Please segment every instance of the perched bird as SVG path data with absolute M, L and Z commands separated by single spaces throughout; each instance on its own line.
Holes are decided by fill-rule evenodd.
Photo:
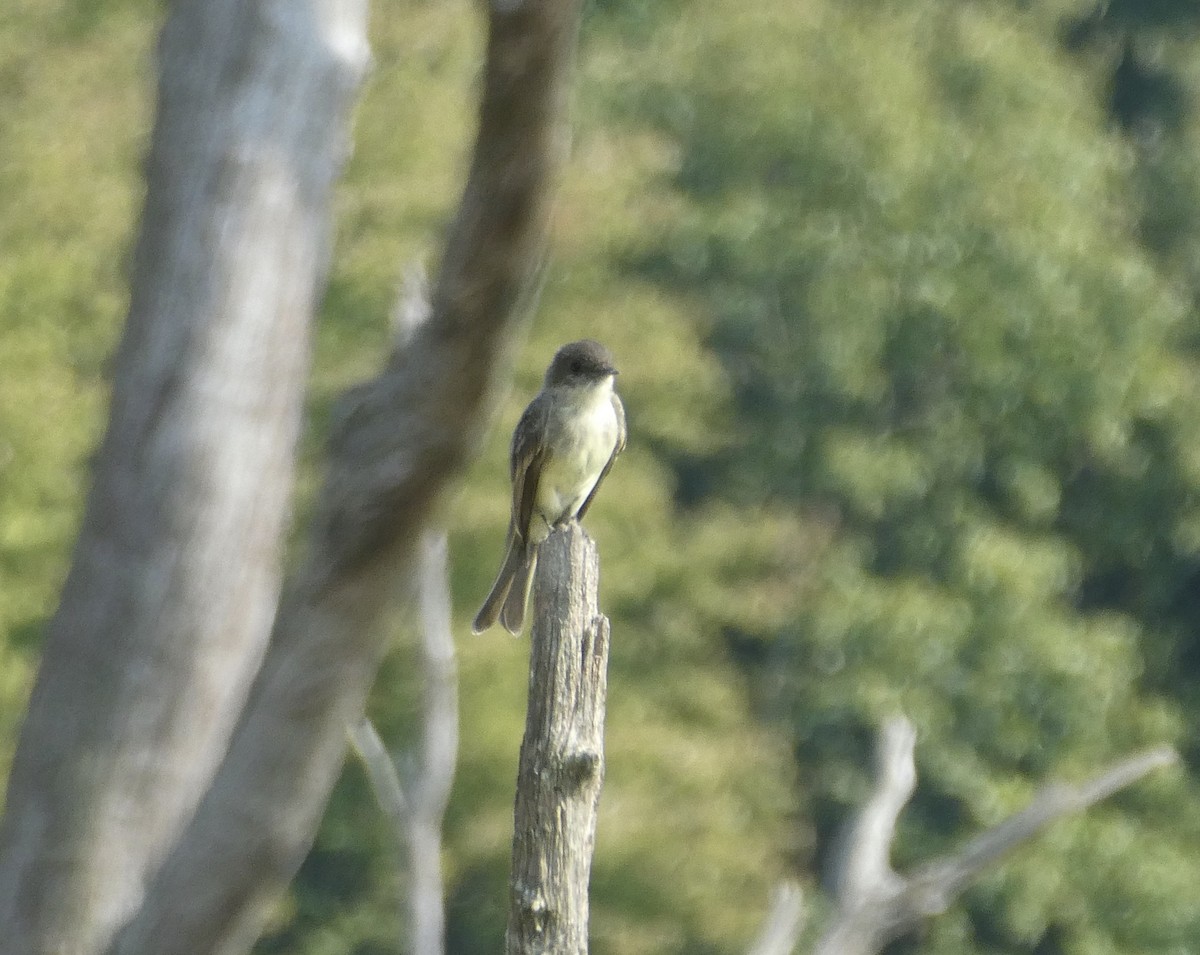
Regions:
M 585 515 L 599 487 L 626 443 L 626 425 L 623 404 L 613 388 L 617 370 L 610 352 L 598 342 L 583 339 L 560 347 L 545 374 L 542 389 L 526 408 L 513 433 L 510 462 L 512 501 L 506 555 L 494 584 L 472 625 L 477 634 L 499 621 L 510 633 L 518 634 L 523 627 L 539 546 L 554 528 Z

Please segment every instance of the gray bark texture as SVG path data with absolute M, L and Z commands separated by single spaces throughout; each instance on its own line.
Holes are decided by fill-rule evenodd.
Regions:
M 348 150 L 348 116 L 367 59 L 364 10 L 356 4 L 176 0 L 161 38 L 157 120 L 147 166 L 148 189 L 133 272 L 130 310 L 115 364 L 112 407 L 68 578 L 52 621 L 12 769 L 0 842 L 0 919 L 5 953 L 88 953 L 101 948 L 141 902 L 146 881 L 165 856 L 214 775 L 267 644 L 281 587 L 280 545 L 287 519 L 308 362 L 309 323 L 328 263 L 331 190 Z
M 299 570 L 281 590 L 280 563 L 307 363 L 308 326 L 327 271 L 331 190 L 349 147 L 348 117 L 367 58 L 365 0 L 174 0 L 161 40 L 159 101 L 129 316 L 116 367 L 110 419 L 68 580 L 54 618 L 13 767 L 0 837 L 0 917 L 6 954 L 244 953 L 307 850 L 345 753 L 345 727 L 358 720 L 385 644 L 380 617 L 406 585 L 441 492 L 475 452 L 546 243 L 550 191 L 564 152 L 563 109 L 578 30 L 579 0 L 497 2 L 489 11 L 489 39 L 478 134 L 466 189 L 450 232 L 427 319 L 377 377 L 349 393 L 333 430 L 327 474 Z
M 506 950 L 509 955 L 581 955 L 588 950 L 588 890 L 595 836 L 598 800 L 604 773 L 603 743 L 610 623 L 597 609 L 599 562 L 596 546 L 576 522 L 556 531 L 541 545 L 535 584 L 527 721 L 521 748 L 514 817 L 514 837 Z

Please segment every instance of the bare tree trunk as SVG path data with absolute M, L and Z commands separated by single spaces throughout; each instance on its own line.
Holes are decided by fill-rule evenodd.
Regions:
M 150 886 L 144 905 L 111 950 L 126 955 L 196 955 L 245 952 L 257 937 L 271 905 L 306 853 L 345 753 L 345 727 L 358 720 L 385 645 L 381 618 L 413 568 L 422 534 L 448 482 L 458 476 L 477 447 L 522 308 L 536 284 L 548 232 L 550 192 L 565 153 L 564 107 L 578 33 L 579 0 L 496 0 L 492 6 L 479 131 L 468 181 L 450 234 L 427 320 L 377 377 L 352 391 L 342 403 L 330 442 L 330 459 L 303 562 L 281 601 L 270 646 L 225 759 L 188 825 Z
M 599 560 L 595 545 L 576 522 L 555 532 L 541 546 L 536 580 L 527 719 L 521 751 L 516 798 L 509 920 L 506 945 L 508 955 L 582 955 L 588 951 L 588 888 L 594 844 L 598 800 L 604 772 L 603 743 L 610 622 L 597 611 Z
M 148 166 L 148 191 L 134 269 L 130 311 L 116 363 L 110 416 L 70 573 L 48 636 L 11 774 L 0 844 L 0 921 L 6 953 L 96 952 L 140 903 L 146 883 L 194 809 L 224 752 L 271 632 L 280 588 L 280 542 L 285 529 L 307 370 L 309 325 L 328 260 L 330 191 L 347 152 L 348 115 L 367 57 L 361 4 L 175 0 L 161 39 L 158 114 Z

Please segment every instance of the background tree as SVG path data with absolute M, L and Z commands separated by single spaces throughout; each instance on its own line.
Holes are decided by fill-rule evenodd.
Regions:
M 548 193 L 562 154 L 562 113 L 578 25 L 578 6 L 553 2 L 492 9 L 475 154 L 424 322 L 393 350 L 384 370 L 346 397 L 307 548 L 280 605 L 281 549 L 303 393 L 308 325 L 327 266 L 330 190 L 347 147 L 344 128 L 366 56 L 362 3 L 181 3 L 172 7 L 160 45 L 160 87 L 129 317 L 116 365 L 110 420 L 62 601 L 52 621 L 10 777 L 0 848 L 0 914 L 12 952 L 232 952 L 250 948 L 270 907 L 308 849 L 345 749 L 345 729 L 359 718 L 384 645 L 377 619 L 417 560 L 422 534 L 440 495 L 476 445 L 501 358 L 532 291 L 546 241 Z

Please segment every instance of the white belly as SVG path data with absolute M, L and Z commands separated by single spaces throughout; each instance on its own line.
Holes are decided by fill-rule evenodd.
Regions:
M 531 527 L 531 536 L 536 540 L 549 534 L 550 525 L 573 518 L 594 487 L 604 467 L 610 459 L 617 440 L 618 425 L 610 394 L 603 392 L 581 409 L 561 416 L 553 428 L 552 450 L 541 472 L 536 502 L 540 526 L 536 531 Z

